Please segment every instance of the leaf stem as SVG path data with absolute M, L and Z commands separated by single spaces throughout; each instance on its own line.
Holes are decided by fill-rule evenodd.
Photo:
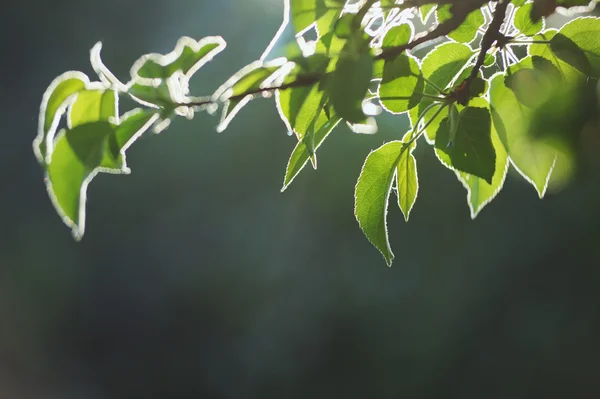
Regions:
M 433 88 L 440 93 L 444 92 L 443 91 L 443 89 L 442 89 L 429 79 L 423 76 L 421 76 L 425 82 L 431 86 Z

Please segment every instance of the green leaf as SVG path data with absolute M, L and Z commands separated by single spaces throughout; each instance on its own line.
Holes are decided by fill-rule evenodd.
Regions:
M 85 90 L 78 93 L 75 101 L 70 107 L 68 115 L 68 124 L 70 129 L 85 124 L 98 121 L 108 121 L 110 117 L 116 118 L 118 111 L 117 92 L 112 90 Z
M 134 82 L 144 85 L 157 85 L 162 81 L 172 76 L 177 72 L 181 72 L 184 77 L 188 80 L 201 67 L 208 62 L 213 59 L 213 57 L 224 49 L 226 45 L 225 41 L 220 37 L 207 37 L 198 41 L 188 37 L 183 37 L 179 39 L 173 52 L 165 55 L 157 54 L 148 54 L 143 56 L 135 62 L 131 70 L 131 76 Z
M 595 77 L 600 77 L 600 37 L 598 33 L 600 30 L 600 19 L 593 17 L 585 17 L 576 19 L 564 25 L 552 39 L 550 45 L 553 52 L 563 61 L 571 65 L 588 76 Z
M 495 53 L 487 53 L 485 58 L 484 61 L 484 67 L 489 67 L 493 66 L 496 62 L 496 57 Z
M 318 83 L 313 85 L 305 87 L 295 87 L 277 91 L 276 97 L 278 109 L 283 120 L 288 130 L 296 135 L 300 142 L 313 128 L 317 119 L 321 112 L 326 100 L 324 92 Z
M 296 33 L 301 33 L 307 28 L 316 23 L 318 31 L 322 35 L 330 31 L 340 15 L 345 4 L 345 0 L 290 0 L 290 6 L 291 20 L 294 26 Z
M 47 141 L 52 142 L 61 117 L 66 111 L 68 104 L 68 99 L 77 93 L 85 89 L 89 84 L 89 79 L 82 72 L 72 71 L 63 74 L 56 78 L 50 85 L 44 94 L 40 108 L 38 133 L 36 138 L 33 143 L 34 152 L 40 164 L 45 165 L 46 161 L 46 153 Z
M 447 36 L 458 42 L 465 43 L 469 43 L 473 41 L 477 35 L 478 30 L 482 27 L 485 22 L 485 19 L 480 7 L 468 14 L 463 22 L 453 31 Z M 438 8 L 437 13 L 438 22 L 442 23 L 451 19 L 452 15 L 450 11 L 450 4 L 442 7 Z
M 508 68 L 505 79 L 505 85 L 513 91 L 518 101 L 525 106 L 532 108 L 536 108 L 548 100 L 563 85 L 563 79 L 558 69 L 549 61 L 544 58 L 537 56 L 531 56 L 521 60 L 519 63 Z
M 224 103 L 221 119 L 217 129 L 218 133 L 224 131 L 232 120 L 242 108 L 260 93 L 261 89 L 273 87 L 276 80 L 283 81 L 286 75 L 290 70 L 289 65 L 285 59 L 279 59 L 265 63 L 258 61 L 251 64 L 243 68 L 219 87 L 212 97 L 213 101 Z
M 361 229 L 369 240 L 383 255 L 388 265 L 390 266 L 394 257 L 389 243 L 387 229 L 387 211 L 389 198 L 396 169 L 404 144 L 398 140 L 386 144 L 369 154 L 361 171 L 355 190 L 355 215 Z
M 450 121 L 447 117 L 439 126 L 435 141 L 436 153 L 442 162 L 456 170 L 468 173 L 481 178 L 491 185 L 494 174 L 496 157 L 491 138 L 491 118 L 488 108 L 467 107 L 461 111 L 454 140 L 451 140 L 451 130 Z
M 125 151 L 144 133 L 159 119 L 159 114 L 152 110 L 143 110 L 138 108 L 131 111 L 122 117 L 119 125 L 112 125 L 113 131 L 107 138 L 107 146 L 106 151 L 100 166 L 103 168 L 102 172 L 130 174 L 130 169 L 127 167 Z
M 127 174 L 131 172 L 126 164 L 125 150 L 158 119 L 158 115 L 151 111 L 143 111 L 137 110 L 128 114 L 118 126 L 106 121 L 98 121 L 82 124 L 61 132 L 57 138 L 51 161 L 47 168 L 47 188 L 55 208 L 67 226 L 71 228 L 75 238 L 80 240 L 83 235 L 85 227 L 85 207 L 88 185 L 99 172 L 103 172 L 117 174 L 122 173 Z
M 426 82 L 424 92 L 425 94 L 439 96 L 440 93 L 427 82 L 430 82 L 442 90 L 448 89 L 450 85 L 467 65 L 475 53 L 468 45 L 460 43 L 449 42 L 438 46 L 427 55 L 423 60 L 421 67 L 422 72 Z M 433 101 L 424 97 L 419 106 L 412 109 L 409 114 L 411 121 L 414 125 L 419 117 Z M 439 115 L 436 119 L 425 131 L 426 139 L 432 144 L 435 140 L 435 135 L 443 116 Z M 431 109 L 426 115 L 425 120 L 433 116 L 435 109 Z
M 413 154 L 414 150 L 416 147 L 416 143 L 413 143 L 409 149 L 403 150 L 397 163 L 396 180 L 396 185 L 398 201 L 399 206 L 402 211 L 406 221 L 409 220 L 410 213 L 416 201 L 419 187 L 416 160 Z
M 141 105 L 154 108 L 162 108 L 168 110 L 172 110 L 177 107 L 170 95 L 169 88 L 165 82 L 161 82 L 158 86 L 146 86 L 135 83 L 129 87 L 128 92 L 132 99 Z
M 495 163 L 495 170 L 491 184 L 479 177 L 463 172 L 455 171 L 456 175 L 467 191 L 467 200 L 470 210 L 471 216 L 474 220 L 481 210 L 488 204 L 498 195 L 504 184 L 506 177 L 509 163 L 508 156 L 492 123 L 491 132 L 491 138 L 496 156 Z M 490 107 L 486 100 L 482 98 L 471 100 L 471 104 L 478 107 Z
M 543 43 L 535 43 L 528 46 L 528 54 L 532 56 L 539 56 L 551 62 L 558 69 L 565 80 L 567 80 L 572 77 L 582 75 L 578 70 L 558 58 L 551 48 L 549 44 Z M 549 29 L 532 37 L 532 40 L 537 41 L 550 41 L 558 31 L 554 29 Z
M 396 114 L 405 112 L 418 105 L 422 98 L 422 94 L 424 89 L 424 81 L 418 61 L 412 56 L 404 54 L 400 54 L 392 59 L 386 60 L 384 67 L 382 80 L 379 86 L 379 97 L 384 108 L 388 111 Z
M 47 186 L 52 201 L 63 220 L 71 229 L 75 238 L 80 240 L 83 235 L 85 226 L 85 207 L 87 187 L 90 182 L 97 173 L 96 169 L 102 162 L 105 152 L 107 137 L 114 132 L 111 124 L 107 122 L 96 122 L 78 126 L 60 134 L 57 140 L 52 160 L 47 169 Z
M 540 19 L 536 22 L 532 21 L 531 14 L 533 7 L 533 3 L 528 3 L 520 7 L 519 7 L 515 13 L 513 23 L 514 27 L 518 30 L 523 34 L 527 36 L 533 36 L 542 31 L 544 27 L 544 20 Z
M 528 134 L 530 121 L 532 116 L 532 110 L 521 105 L 512 90 L 505 86 L 503 75 L 498 74 L 490 82 L 490 94 L 491 112 L 494 126 L 510 158 L 511 162 L 522 176 L 535 187 L 541 199 L 545 194 L 548 182 L 556 159 L 556 150 L 544 141 L 534 139 Z
M 346 39 L 350 38 L 353 34 L 354 14 L 344 14 L 335 22 L 334 27 L 334 33 L 337 37 L 341 38 Z
M 444 4 L 439 6 L 436 10 L 436 16 L 437 24 L 442 24 L 447 21 L 452 19 L 453 15 L 451 11 L 452 7 L 452 4 Z
M 361 53 L 340 57 L 337 63 L 328 86 L 328 93 L 331 104 L 338 115 L 343 119 L 351 123 L 356 123 L 360 122 L 366 118 L 362 110 L 362 103 L 366 96 L 372 76 L 373 68 L 373 60 L 368 53 Z
M 419 8 L 419 14 L 423 23 L 426 23 L 429 18 L 433 13 L 435 11 L 436 5 L 436 4 L 431 3 L 433 4 L 427 4 L 420 7 Z
M 286 77 L 291 82 L 299 81 L 308 77 L 321 76 L 321 80 L 309 85 L 290 87 L 284 90 L 277 90 L 276 95 L 277 107 L 281 117 L 289 131 L 294 133 L 300 142 L 304 143 L 310 155 L 314 167 L 316 167 L 315 144 L 316 124 L 325 106 L 327 98 L 324 88 L 326 84 L 324 74 L 328 66 L 332 61 L 327 56 L 317 55 L 308 58 Z
M 329 116 L 328 118 L 324 109 L 316 120 L 314 128 L 314 150 L 312 151 L 309 149 L 305 142 L 299 141 L 293 151 L 288 162 L 284 179 L 284 183 L 281 192 L 285 191 L 296 177 L 302 170 L 308 162 L 311 157 L 311 153 L 317 150 L 342 119 L 334 115 Z
M 383 39 L 382 48 L 387 48 L 400 46 L 404 45 L 408 43 L 412 40 L 414 34 L 412 25 L 406 23 L 396 26 L 394 26 L 388 30 L 386 34 Z

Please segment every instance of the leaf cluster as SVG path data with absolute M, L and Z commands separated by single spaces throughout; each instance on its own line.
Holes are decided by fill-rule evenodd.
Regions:
M 416 146 L 429 145 L 442 164 L 453 172 L 467 191 L 467 201 L 473 218 L 501 192 L 510 165 L 544 197 L 555 170 L 568 167 L 568 149 L 559 122 L 551 128 L 553 134 L 538 134 L 550 108 L 557 108 L 557 98 L 572 98 L 572 92 L 600 78 L 600 18 L 582 17 L 571 20 L 558 30 L 545 28 L 545 20 L 559 10 L 588 11 L 596 4 L 581 0 L 361 0 L 286 0 L 285 23 L 292 27 L 298 39 L 286 44 L 287 56 L 269 60 L 268 50 L 262 59 L 242 68 L 208 97 L 192 97 L 189 92 L 189 79 L 226 47 L 221 37 L 210 37 L 197 41 L 183 37 L 169 55 L 147 54 L 134 63 L 127 83 L 120 82 L 100 60 L 101 43 L 91 50 L 91 62 L 98 77 L 96 83 L 80 72 L 68 72 L 55 79 L 43 97 L 34 151 L 45 172 L 48 191 L 56 209 L 78 240 L 84 234 L 86 189 L 96 173 L 129 173 L 125 151 L 146 131 L 162 132 L 176 115 L 191 118 L 200 111 L 221 115 L 217 130 L 224 131 L 238 112 L 255 98 L 274 96 L 282 122 L 297 141 L 286 168 L 282 190 L 286 189 L 309 162 L 316 169 L 318 151 L 335 127 L 343 124 L 357 134 L 374 134 L 377 130 L 376 117 L 383 112 L 410 120 L 410 129 L 368 154 L 355 188 L 355 215 L 361 229 L 390 265 L 394 257 L 387 234 L 387 210 L 392 192 L 407 222 L 419 194 Z M 132 98 L 140 107 L 123 112 L 119 107 L 119 98 Z M 306 41 L 308 31 L 315 33 L 316 40 Z M 279 44 L 277 35 L 269 49 Z

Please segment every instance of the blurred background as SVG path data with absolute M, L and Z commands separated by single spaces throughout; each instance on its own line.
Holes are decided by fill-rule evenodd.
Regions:
M 30 144 L 36 134 L 38 109 L 44 91 L 53 78 L 67 70 L 80 70 L 92 76 L 87 52 L 99 39 L 104 42 L 103 61 L 125 81 L 131 64 L 143 53 L 171 51 L 180 36 L 222 35 L 229 43 L 226 50 L 197 74 L 192 85 L 193 94 L 210 94 L 235 71 L 259 57 L 281 22 L 282 0 L 172 0 L 168 1 L 116 0 L 29 0 L 0 5 L 2 144 L 0 148 L 0 277 L 0 399 L 229 398 L 600 398 L 600 146 L 597 134 L 588 137 L 578 171 L 569 184 L 540 201 L 533 187 L 511 172 L 500 196 L 471 222 L 464 188 L 424 144 L 418 150 L 420 195 L 408 225 L 392 201 L 389 217 L 392 243 L 397 258 L 391 269 L 363 236 L 353 216 L 353 188 L 366 154 L 386 140 L 402 137 L 406 127 L 403 119 L 383 118 L 379 135 L 353 135 L 346 127 L 337 129 L 320 152 L 319 173 L 307 168 L 283 195 L 280 191 L 284 170 L 295 139 L 288 137 L 272 100 L 256 100 L 243 109 L 224 134 L 215 133 L 216 118 L 200 113 L 193 121 L 177 120 L 164 134 L 142 138 L 127 154 L 132 176 L 99 175 L 89 189 L 87 233 L 82 243 L 76 243 L 51 206 Z

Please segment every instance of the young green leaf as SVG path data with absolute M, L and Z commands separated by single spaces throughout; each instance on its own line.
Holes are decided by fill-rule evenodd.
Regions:
M 497 196 L 504 185 L 509 165 L 508 156 L 492 123 L 491 132 L 491 139 L 495 154 L 495 171 L 492 179 L 491 184 L 481 178 L 474 175 L 459 171 L 455 171 L 456 175 L 467 191 L 467 200 L 471 215 L 474 220 L 481 210 Z M 478 107 L 490 107 L 486 100 L 482 98 L 471 100 L 471 104 Z
M 511 162 L 522 176 L 535 187 L 541 199 L 545 194 L 549 179 L 556 160 L 556 150 L 545 142 L 536 140 L 530 136 L 528 131 L 532 113 L 531 109 L 522 106 L 511 89 L 505 86 L 503 74 L 498 74 L 490 82 L 490 96 L 491 112 L 494 126 L 510 158 Z
M 600 18 L 590 17 L 576 19 L 564 25 L 552 39 L 550 45 L 553 52 L 563 61 L 571 65 L 588 76 L 593 77 L 600 77 L 600 36 L 598 33 L 600 30 Z
M 398 140 L 386 144 L 369 154 L 361 171 L 355 190 L 355 215 L 361 229 L 372 244 L 381 252 L 389 267 L 394 257 L 389 243 L 387 229 L 387 211 L 389 198 L 396 169 L 404 144 Z
M 283 59 L 279 59 L 264 63 L 260 61 L 255 62 L 243 68 L 219 87 L 212 97 L 213 102 L 220 102 L 224 104 L 221 119 L 217 129 L 218 133 L 224 131 L 232 120 L 243 107 L 259 93 L 264 89 L 274 87 L 273 83 L 277 80 L 283 81 L 286 74 L 290 72 L 292 64 Z
M 128 92 L 127 92 L 132 99 L 141 105 L 152 108 L 161 108 L 167 110 L 174 110 L 178 105 L 174 103 L 170 93 L 169 88 L 166 82 L 162 82 L 157 86 L 146 86 L 135 83 L 129 87 Z
M 340 118 L 334 115 L 327 116 L 324 108 L 323 111 L 318 117 L 314 127 L 315 131 L 314 136 L 314 150 L 310 150 L 304 141 L 299 141 L 293 151 L 289 159 L 286 169 L 283 186 L 281 190 L 282 192 L 286 190 L 296 177 L 302 170 L 311 158 L 311 153 L 314 153 L 338 124 L 341 120 Z
M 421 20 L 424 24 L 428 22 L 429 17 L 433 14 L 436 8 L 436 4 L 432 3 L 430 4 L 426 4 L 420 7 L 419 8 L 419 14 L 421 18 Z
M 397 164 L 396 179 L 396 185 L 398 201 L 399 206 L 404 216 L 406 221 L 408 221 L 412 209 L 417 198 L 419 186 L 416 160 L 413 154 L 416 144 L 416 142 L 409 146 L 411 147 L 402 152 Z
M 344 39 L 348 39 L 353 35 L 354 21 L 354 14 L 345 14 L 335 21 L 334 28 L 334 34 L 338 37 Z
M 554 29 L 549 29 L 533 37 L 532 40 L 540 42 L 528 46 L 528 54 L 532 56 L 539 56 L 551 62 L 559 71 L 565 82 L 575 78 L 576 79 L 584 75 L 581 72 L 569 64 L 563 61 L 553 52 L 551 48 L 546 42 L 550 41 L 555 36 L 558 31 Z
M 294 26 L 296 33 L 300 33 L 315 23 L 319 32 L 322 35 L 330 31 L 343 10 L 345 4 L 345 0 L 285 0 L 289 2 L 291 21 Z
M 96 122 L 78 126 L 73 129 L 59 133 L 51 162 L 48 166 L 46 179 L 48 191 L 55 207 L 65 224 L 71 228 L 75 238 L 80 240 L 83 235 L 85 226 L 85 207 L 87 187 L 89 183 L 97 173 L 96 168 L 100 166 L 103 158 L 106 145 L 106 139 L 113 131 L 109 122 Z
M 465 43 L 471 43 L 475 38 L 479 29 L 484 25 L 485 19 L 480 8 L 478 8 L 467 15 L 465 19 L 459 26 L 447 36 L 458 42 Z M 450 11 L 451 7 L 450 5 L 445 5 L 438 8 L 436 12 L 438 23 L 442 23 L 449 20 L 453 17 Z
M 533 8 L 533 3 L 528 3 L 520 7 L 519 7 L 515 13 L 513 23 L 514 27 L 518 30 L 523 34 L 527 36 L 533 36 L 542 31 L 544 27 L 544 19 L 539 19 L 538 21 L 534 22 L 531 17 L 531 13 Z
M 117 93 L 112 90 L 85 90 L 78 93 L 75 102 L 71 105 L 69 109 L 67 122 L 70 129 L 85 124 L 98 121 L 107 121 L 111 118 L 116 118 L 118 114 L 118 100 Z
M 60 133 L 57 139 L 51 161 L 47 168 L 47 188 L 55 208 L 67 226 L 71 228 L 75 238 L 80 240 L 83 235 L 85 227 L 85 206 L 87 194 L 87 187 L 94 177 L 100 172 L 116 174 L 126 174 L 131 173 L 126 163 L 125 150 L 158 119 L 158 114 L 151 111 L 143 111 L 137 110 L 126 115 L 120 124 L 116 125 L 104 120 L 100 120 L 78 125 Z
M 410 55 L 401 54 L 392 59 L 386 60 L 384 67 L 382 80 L 379 86 L 379 97 L 384 108 L 388 111 L 396 114 L 405 112 L 418 105 L 421 100 L 424 87 L 424 81 L 418 61 Z
M 435 147 L 436 153 L 442 162 L 456 170 L 468 173 L 481 178 L 491 185 L 495 170 L 496 156 L 491 139 L 491 118 L 488 108 L 466 107 L 461 111 L 455 136 L 451 142 L 451 124 L 448 118 L 441 122 L 436 135 Z
M 505 79 L 505 85 L 513 91 L 518 101 L 522 104 L 531 108 L 535 108 L 541 105 L 545 102 L 557 92 L 563 84 L 563 79 L 558 69 L 549 61 L 544 58 L 537 56 L 531 56 L 523 59 L 518 63 L 508 68 Z
M 101 166 L 103 172 L 129 174 L 130 170 L 127 166 L 125 151 L 144 133 L 159 119 L 159 114 L 153 110 L 144 110 L 139 108 L 133 110 L 122 116 L 118 125 L 112 125 L 113 131 L 107 138 L 107 145 Z
M 277 91 L 276 94 L 277 107 L 281 117 L 285 124 L 289 132 L 293 132 L 301 142 L 307 134 L 312 131 L 317 119 L 321 113 L 326 100 L 325 93 L 318 83 L 313 85 L 305 87 L 295 87 Z
M 439 96 L 440 94 L 436 87 L 442 90 L 446 90 L 466 66 L 475 53 L 468 45 L 460 43 L 450 42 L 438 46 L 424 58 L 421 67 L 425 83 L 424 93 L 430 95 Z M 424 97 L 419 106 L 412 109 L 409 113 L 410 118 L 414 126 L 418 119 L 434 101 Z M 425 131 L 427 141 L 431 143 L 435 142 L 435 137 L 439 124 L 443 118 L 441 114 L 436 119 Z M 429 120 L 433 115 L 436 109 L 431 109 L 425 115 L 425 120 Z
M 38 133 L 36 138 L 33 143 L 34 152 L 40 164 L 45 165 L 46 161 L 46 150 L 48 142 L 52 143 L 57 128 L 60 120 L 69 105 L 68 99 L 73 98 L 73 95 L 85 89 L 90 83 L 88 77 L 81 72 L 71 71 L 63 74 L 56 78 L 50 85 L 44 94 L 40 108 Z
M 412 25 L 405 23 L 397 26 L 394 26 L 388 30 L 383 40 L 382 44 L 382 48 L 387 48 L 400 46 L 404 45 L 408 43 L 412 40 L 414 34 Z
M 340 57 L 337 63 L 328 86 L 328 94 L 331 104 L 338 115 L 343 119 L 351 123 L 358 123 L 362 121 L 366 118 L 362 110 L 362 103 L 366 96 L 372 76 L 373 70 L 373 60 L 368 53 L 361 53 Z
M 193 74 L 205 64 L 210 61 L 225 48 L 226 44 L 224 40 L 220 37 L 207 37 L 199 41 L 193 39 L 188 37 L 183 37 L 179 39 L 174 50 L 170 53 L 165 55 L 157 54 L 148 54 L 143 56 L 135 62 L 131 70 L 131 75 L 133 82 L 144 85 L 157 86 L 161 81 L 173 76 L 176 72 L 180 72 L 187 83 Z

